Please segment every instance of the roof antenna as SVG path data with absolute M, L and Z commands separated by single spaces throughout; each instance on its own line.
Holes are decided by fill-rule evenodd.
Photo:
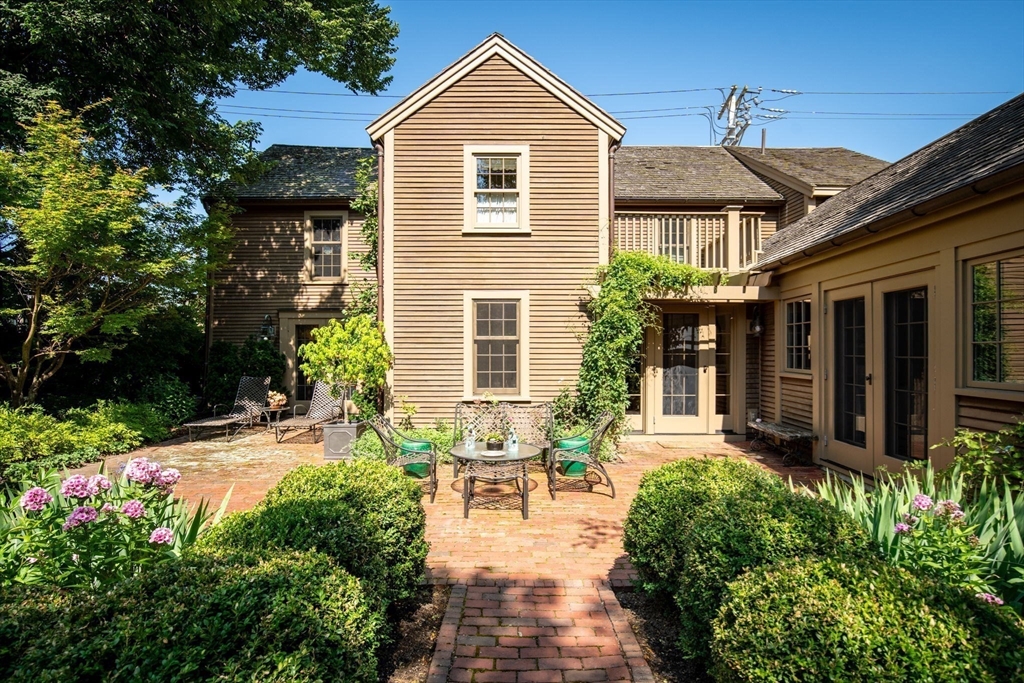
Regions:
M 765 154 L 766 148 L 766 136 L 767 132 L 766 128 L 762 128 L 761 133 L 761 155 Z

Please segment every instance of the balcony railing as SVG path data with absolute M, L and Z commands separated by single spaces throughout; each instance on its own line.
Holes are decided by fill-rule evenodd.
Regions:
M 760 230 L 760 215 L 741 214 L 735 238 L 739 247 L 736 264 L 730 263 L 729 248 L 729 235 L 727 215 L 721 212 L 677 214 L 661 213 L 624 212 L 616 214 L 614 229 L 615 245 L 618 250 L 639 251 L 666 256 L 674 262 L 688 264 L 701 268 L 732 271 L 747 268 L 756 261 L 761 249 Z

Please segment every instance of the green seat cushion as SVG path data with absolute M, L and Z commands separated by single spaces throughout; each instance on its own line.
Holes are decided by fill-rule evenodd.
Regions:
M 421 479 L 430 477 L 430 463 L 412 463 L 404 465 L 403 468 L 406 474 L 412 477 Z M 401 455 L 423 452 L 429 452 L 431 449 L 431 444 L 427 443 L 407 441 L 403 441 L 400 446 Z
M 581 477 L 585 475 L 588 467 L 587 463 L 569 460 L 559 460 L 558 465 L 561 475 L 568 477 Z M 589 453 L 589 438 L 582 436 L 558 440 L 555 447 L 562 449 L 573 449 L 582 453 Z

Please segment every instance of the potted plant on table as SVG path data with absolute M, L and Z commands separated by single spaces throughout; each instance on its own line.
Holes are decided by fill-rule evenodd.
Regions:
M 333 319 L 323 326 L 311 331 L 312 341 L 298 348 L 298 356 L 304 360 L 300 367 L 307 378 L 323 382 L 330 386 L 332 398 L 341 399 L 343 422 L 324 424 L 323 433 L 325 458 L 347 457 L 359 433 L 361 425 L 350 422 L 350 402 L 347 397 L 349 391 L 373 392 L 385 387 L 387 371 L 392 367 L 393 357 L 384 337 L 383 327 L 373 317 L 361 313 L 342 322 Z
M 484 438 L 487 449 L 493 451 L 502 450 L 504 446 L 505 436 L 501 432 L 496 431 L 486 434 Z

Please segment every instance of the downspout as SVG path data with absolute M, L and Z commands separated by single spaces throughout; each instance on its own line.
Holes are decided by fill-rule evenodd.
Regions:
M 609 263 L 614 255 L 615 245 L 615 234 L 614 230 L 615 212 L 615 154 L 622 145 L 622 141 L 619 140 L 611 144 L 609 151 L 609 222 Z
M 384 197 L 383 187 L 384 179 L 384 147 L 382 142 L 378 140 L 373 144 L 377 154 L 377 191 L 378 195 L 377 206 L 377 255 L 376 264 L 377 286 L 377 319 L 380 324 L 384 322 L 384 292 L 383 253 L 384 241 L 383 237 Z

